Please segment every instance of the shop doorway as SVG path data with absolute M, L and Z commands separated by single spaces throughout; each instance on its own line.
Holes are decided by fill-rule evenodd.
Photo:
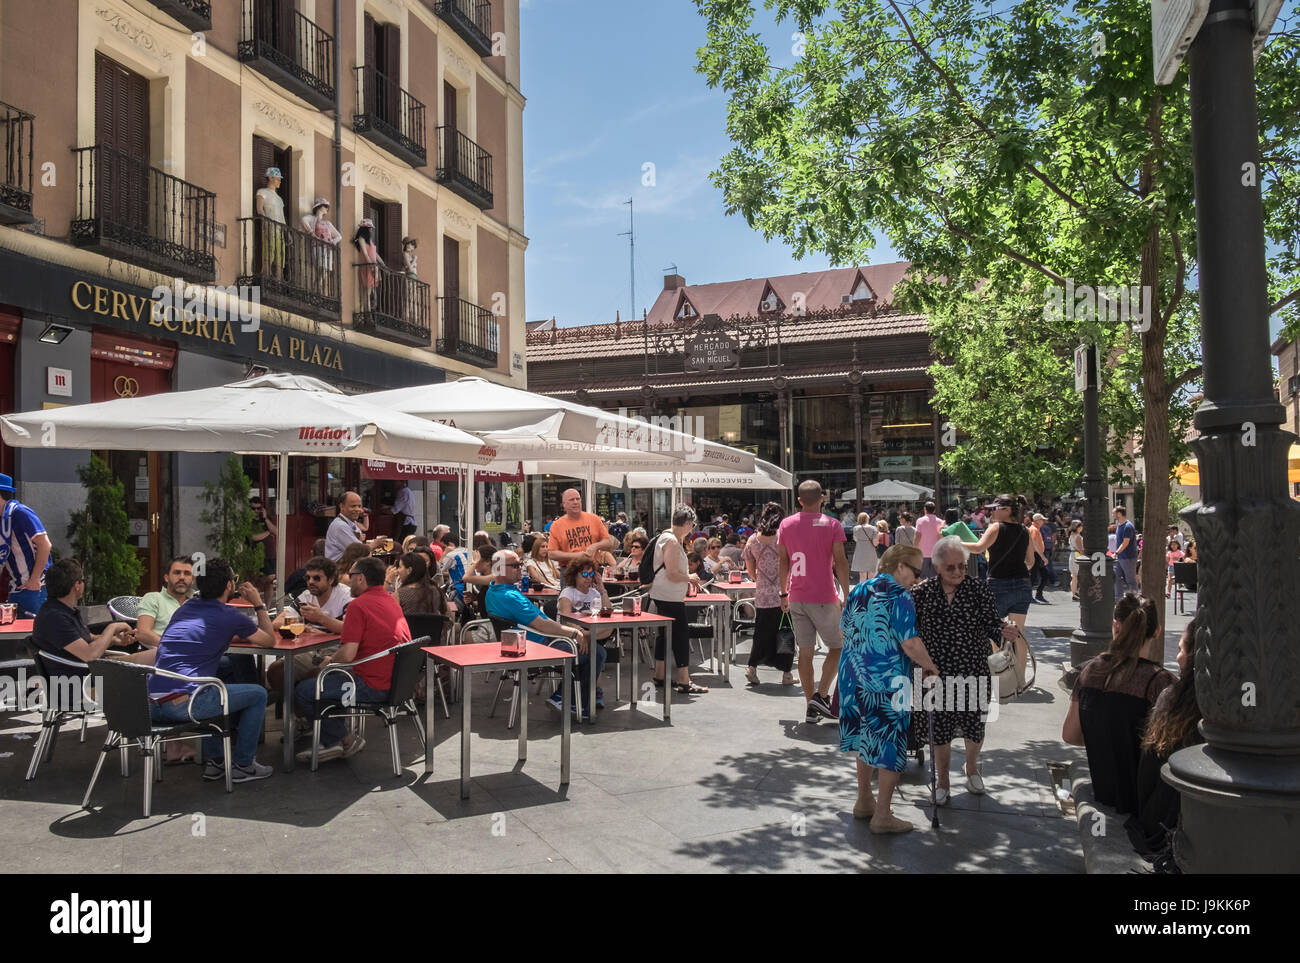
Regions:
M 125 507 L 130 527 L 130 542 L 142 564 L 142 577 L 137 594 L 160 589 L 163 558 L 170 558 L 173 535 L 172 460 L 170 453 L 149 451 L 98 451 L 97 455 L 106 462 L 123 488 Z M 175 348 L 124 338 L 108 332 L 97 331 L 92 334 L 91 369 L 91 402 L 164 393 L 170 390 L 170 370 L 174 362 Z

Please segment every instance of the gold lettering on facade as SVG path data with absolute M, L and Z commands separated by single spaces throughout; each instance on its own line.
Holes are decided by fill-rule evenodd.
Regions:
M 89 300 L 83 305 L 78 299 L 78 288 L 84 288 L 89 293 L 91 290 L 91 286 L 88 282 L 82 281 L 78 281 L 73 284 L 71 292 L 71 298 L 73 303 L 78 309 L 85 310 L 90 310 L 91 304 Z

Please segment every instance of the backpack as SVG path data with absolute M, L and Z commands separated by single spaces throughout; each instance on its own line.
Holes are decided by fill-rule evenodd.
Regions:
M 659 571 L 663 570 L 665 565 L 662 561 L 658 567 L 654 567 L 654 555 L 659 543 L 658 538 L 648 551 L 644 552 L 638 568 L 638 577 L 640 584 L 644 586 L 652 584 Z M 662 559 L 662 550 L 660 554 Z

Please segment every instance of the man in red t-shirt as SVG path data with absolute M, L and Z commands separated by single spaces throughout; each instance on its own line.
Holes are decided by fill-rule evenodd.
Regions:
M 353 663 L 411 639 L 410 629 L 399 605 L 384 587 L 386 568 L 381 560 L 364 556 L 354 562 L 349 572 L 340 575 L 348 578 L 353 599 L 345 613 L 339 648 L 321 668 L 322 675 L 331 663 Z M 381 702 L 387 698 L 395 659 L 391 655 L 358 666 L 348 675 L 343 672 L 329 673 L 321 692 L 322 700 L 349 699 L 358 703 Z M 321 746 L 317 760 L 324 761 L 351 756 L 364 748 L 364 738 L 345 731 L 344 719 L 327 717 L 321 721 Z M 316 678 L 301 681 L 295 688 L 295 701 L 301 714 L 309 717 L 314 710 Z M 299 761 L 311 761 L 309 749 L 298 754 Z

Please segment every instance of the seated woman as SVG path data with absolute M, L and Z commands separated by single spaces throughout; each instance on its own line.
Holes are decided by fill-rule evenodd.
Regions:
M 899 681 L 910 687 L 913 662 L 920 666 L 928 677 L 939 673 L 916 629 L 916 606 L 909 590 L 921 575 L 923 556 L 916 546 L 892 546 L 880 559 L 878 575 L 853 587 L 846 601 L 841 622 L 844 636 L 838 676 L 840 715 L 841 751 L 857 753 L 858 796 L 853 811 L 854 818 L 870 820 L 869 829 L 876 834 L 904 833 L 913 829 L 912 823 L 893 816 L 889 806 L 907 760 L 907 737 L 911 699 L 899 706 Z M 870 785 L 872 773 L 878 773 L 879 798 L 873 797 Z
M 578 558 L 569 563 L 564 572 L 565 587 L 558 598 L 557 611 L 561 617 L 568 614 L 596 614 L 603 608 L 612 608 L 611 602 L 597 575 L 597 570 L 590 559 Z M 588 628 L 589 636 L 592 640 L 599 642 L 609 638 L 614 632 L 613 627 L 597 628 Z M 604 708 L 603 691 L 597 684 L 596 693 L 596 708 Z
M 546 539 L 540 538 L 534 541 L 531 551 L 526 561 L 525 572 L 529 577 L 534 588 L 544 588 L 558 591 L 562 586 L 562 574 L 558 566 L 549 557 L 548 543 Z
M 627 554 L 616 565 L 614 571 L 615 578 L 628 579 L 637 578 L 641 561 L 649 542 L 645 534 L 631 536 Z
M 1176 828 L 1180 813 L 1180 793 L 1160 778 L 1161 768 L 1176 751 L 1205 741 L 1197 728 L 1201 717 L 1195 686 L 1195 635 L 1200 615 L 1199 611 L 1185 629 L 1180 640 L 1177 660 L 1180 673 L 1177 681 L 1160 693 L 1150 714 L 1142 740 L 1137 779 L 1138 807 L 1136 815 L 1128 820 L 1125 827 L 1138 852 L 1145 854 L 1161 852 L 1166 846 L 1167 832 Z
M 398 585 L 393 594 L 404 614 L 446 614 L 446 601 L 441 589 L 428 578 L 428 563 L 423 553 L 410 552 L 402 555 L 397 562 Z
M 722 542 L 719 538 L 713 537 L 707 540 L 703 564 L 708 576 L 715 578 L 724 577 L 728 574 L 732 567 L 730 560 L 721 557 Z
M 1160 693 L 1174 682 L 1172 675 L 1159 664 L 1140 657 L 1145 644 L 1159 631 L 1160 612 L 1154 602 L 1129 592 L 1115 604 L 1112 626 L 1113 637 L 1108 651 L 1085 663 L 1076 682 L 1062 732 L 1064 742 L 1086 747 L 1094 799 L 1123 813 L 1138 812 L 1138 772 L 1141 740 L 1148 716 Z

